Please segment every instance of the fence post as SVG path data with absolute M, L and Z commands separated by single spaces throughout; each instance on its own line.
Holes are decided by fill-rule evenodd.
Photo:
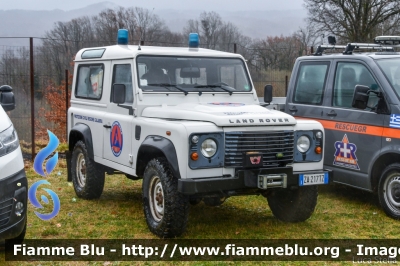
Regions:
M 285 98 L 287 96 L 288 86 L 288 75 L 285 75 Z
M 314 54 L 314 49 L 312 45 L 311 48 L 311 54 Z
M 30 42 L 30 81 L 31 101 L 31 135 L 32 143 L 31 147 L 32 161 L 34 160 L 35 156 L 35 117 L 34 98 L 34 72 L 33 53 L 33 38 L 31 37 L 29 38 Z
M 234 43 L 234 53 L 237 53 L 237 45 L 238 44 Z
M 144 41 L 142 39 L 140 42 L 141 47 L 142 46 L 144 45 Z
M 69 73 L 67 68 L 65 71 L 65 95 L 66 93 L 65 99 L 66 115 L 66 139 L 68 142 L 68 85 L 69 87 L 68 80 L 68 75 Z

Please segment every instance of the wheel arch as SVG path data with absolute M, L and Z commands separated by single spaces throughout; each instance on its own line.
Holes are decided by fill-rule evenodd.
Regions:
M 77 141 L 81 140 L 84 141 L 86 146 L 88 150 L 88 154 L 90 158 L 90 159 L 94 159 L 93 144 L 91 131 L 89 126 L 85 124 L 81 123 L 77 123 L 79 124 L 74 125 L 69 134 L 69 150 L 71 153 Z
M 371 188 L 373 192 L 377 192 L 380 178 L 385 168 L 390 165 L 397 162 L 397 163 L 400 162 L 400 153 L 393 151 L 389 151 L 387 152 L 382 154 L 375 160 L 373 164 L 370 172 Z
M 181 178 L 178 162 L 176 150 L 174 145 L 169 139 L 159 136 L 152 135 L 147 137 L 142 143 L 138 151 L 136 165 L 136 171 L 137 175 L 142 177 L 146 166 L 149 161 L 154 158 L 160 157 L 164 157 L 168 162 L 175 177 L 179 179 Z

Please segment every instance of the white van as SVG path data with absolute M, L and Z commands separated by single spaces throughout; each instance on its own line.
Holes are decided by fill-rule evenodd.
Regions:
M 18 138 L 17 133 L 11 121 L 7 115 L 6 111 L 12 111 L 15 107 L 15 101 L 11 86 L 6 85 L 0 86 L 0 240 L 10 239 L 14 239 L 18 241 L 22 241 L 25 235 L 27 218 L 27 193 L 28 189 L 27 180 L 24 168 L 24 164 Z

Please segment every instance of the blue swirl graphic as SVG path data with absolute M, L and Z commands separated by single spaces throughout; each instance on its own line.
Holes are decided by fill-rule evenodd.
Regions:
M 38 212 L 35 211 L 35 213 L 40 219 L 45 220 L 49 220 L 53 218 L 59 213 L 60 209 L 60 201 L 56 193 L 53 191 L 49 189 L 43 188 L 50 196 L 54 204 L 52 212 L 47 214 L 42 214 Z M 40 209 L 44 208 L 43 207 L 39 202 L 36 197 L 38 187 L 43 184 L 46 184 L 51 185 L 48 181 L 44 180 L 42 180 L 35 182 L 29 189 L 28 193 L 28 197 L 30 201 L 36 208 Z M 41 198 L 47 205 L 49 202 L 48 198 L 42 194 Z
M 39 152 L 35 158 L 33 167 L 36 173 L 44 177 L 46 177 L 46 175 L 43 170 L 43 164 L 46 158 L 55 151 L 59 144 L 59 140 L 58 139 L 51 131 L 47 130 L 49 137 L 49 142 L 47 146 L 41 150 Z M 46 164 L 46 173 L 49 174 L 53 171 L 57 164 L 58 160 L 58 152 L 56 152 L 55 155 L 48 159 L 47 163 Z

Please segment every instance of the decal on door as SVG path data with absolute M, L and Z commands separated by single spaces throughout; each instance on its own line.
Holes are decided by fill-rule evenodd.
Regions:
M 390 118 L 390 120 L 389 127 L 398 128 L 400 128 L 400 114 L 392 114 Z
M 115 121 L 112 125 L 110 135 L 110 142 L 112 153 L 117 157 L 121 154 L 123 146 L 123 134 L 121 126 L 119 122 L 117 121 Z
M 356 153 L 357 147 L 354 143 L 350 143 L 346 134 L 345 134 L 342 140 L 343 141 L 336 141 L 334 145 L 336 150 L 335 154 L 335 158 L 333 164 L 337 166 L 342 167 L 348 168 L 356 170 L 360 170 L 357 160 Z

